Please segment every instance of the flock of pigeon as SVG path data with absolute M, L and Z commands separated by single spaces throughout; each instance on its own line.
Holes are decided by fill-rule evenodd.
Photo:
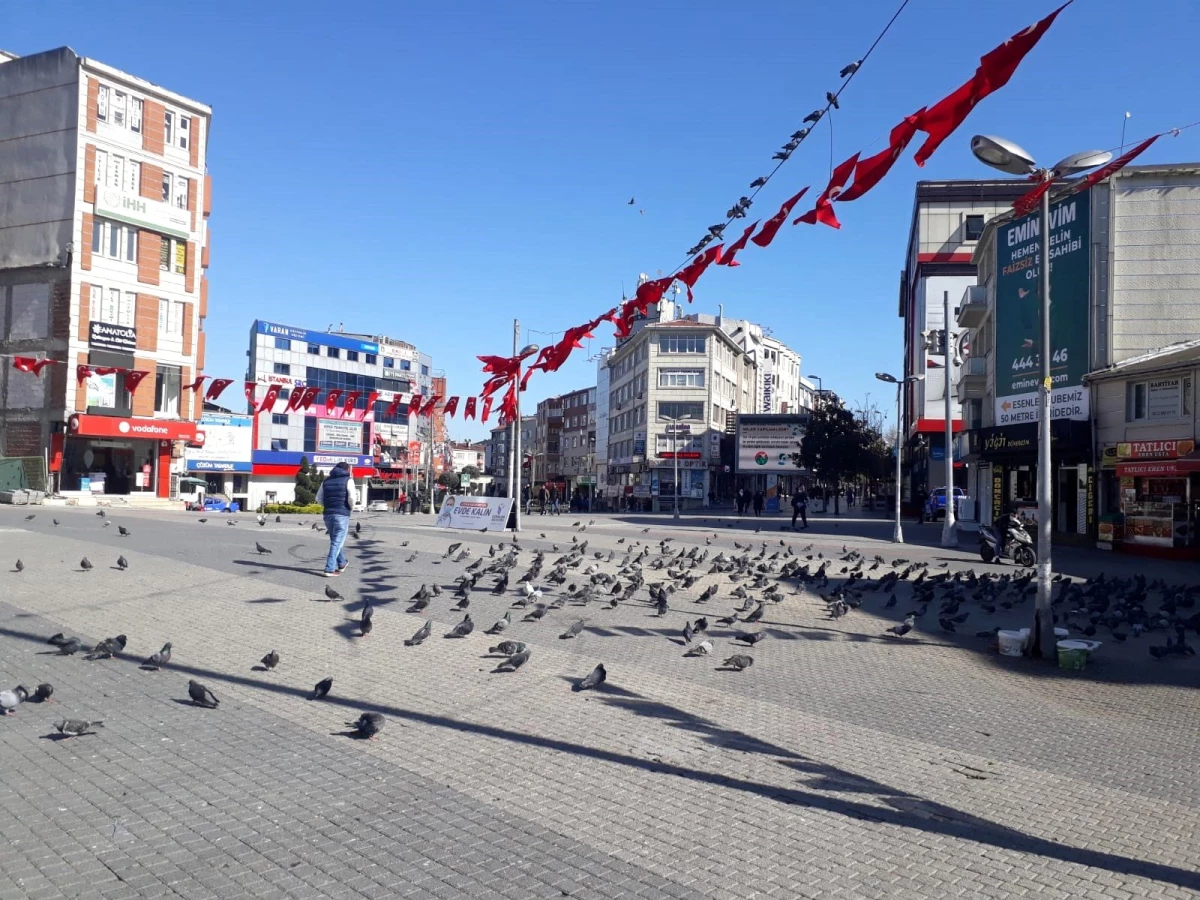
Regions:
M 654 543 L 636 540 L 621 549 L 589 550 L 589 539 L 580 537 L 595 520 L 574 523 L 570 547 L 524 548 L 516 535 L 491 546 L 477 558 L 462 541 L 451 543 L 440 561 L 466 565 L 452 584 L 452 612 L 464 615 L 443 637 L 464 639 L 476 630 L 469 608 L 477 592 L 514 597 L 512 608 L 484 632 L 500 639 L 488 653 L 502 658 L 493 672 L 520 672 L 533 654 L 527 643 L 505 637 L 514 624 L 539 624 L 564 607 L 612 610 L 624 604 L 641 604 L 661 618 L 676 604 L 703 605 L 720 599 L 722 582 L 730 582 L 729 597 L 737 602 L 729 614 L 715 619 L 715 625 L 734 629 L 730 642 L 741 651 L 752 649 L 767 636 L 764 631 L 741 627 L 762 622 L 768 608 L 792 595 L 820 599 L 830 620 L 839 620 L 861 607 L 869 594 L 883 597 L 883 610 L 898 605 L 897 588 L 906 585 L 910 611 L 884 634 L 899 640 L 922 625 L 932 608 L 940 632 L 953 634 L 973 616 L 976 621 L 1031 604 L 1036 591 L 1032 572 L 977 575 L 973 570 L 950 572 L 948 565 L 864 555 L 843 545 L 841 556 L 826 556 L 809 545 L 799 550 L 781 539 L 773 551 L 764 540 L 743 544 L 733 540 L 734 552 L 711 551 L 718 534 L 703 538 L 706 546 L 677 547 L 671 536 Z M 1200 613 L 1195 612 L 1200 586 L 1174 585 L 1140 575 L 1125 579 L 1100 576 L 1084 580 L 1055 575 L 1054 622 L 1091 638 L 1099 633 L 1120 642 L 1152 633 L 1165 633 L 1166 643 L 1149 646 L 1153 658 L 1196 655 L 1185 636 L 1190 629 L 1200 635 Z M 63 657 L 85 652 L 88 660 L 109 659 L 125 652 L 127 638 L 124 634 L 102 640 L 89 650 L 80 639 L 59 633 L 47 639 Z M 689 617 L 679 633 L 686 657 L 710 657 L 716 640 L 707 616 Z M 43 682 L 32 692 L 22 685 L 0 692 L 0 709 L 7 717 L 24 702 L 51 702 L 54 686 Z M 425 614 L 443 593 L 442 585 L 424 584 L 411 596 L 407 613 Z M 350 725 L 355 736 L 373 740 L 385 723 L 381 713 L 365 712 Z M 191 679 L 188 697 L 197 706 L 216 710 L 220 701 L 208 687 Z M 54 726 L 65 739 L 89 733 L 103 722 L 63 719 Z M 602 662 L 572 685 L 576 692 L 600 687 L 609 676 Z M 142 663 L 143 669 L 158 670 L 169 666 L 173 646 L 169 641 Z M 747 671 L 756 660 L 745 651 L 727 656 L 718 668 L 728 671 Z M 374 606 L 364 599 L 357 615 L 360 637 L 374 632 Z M 403 645 L 417 648 L 433 635 L 434 620 L 429 618 Z M 584 634 L 589 619 L 575 616 L 558 637 L 568 641 Z M 321 700 L 333 690 L 332 676 L 316 683 L 308 699 Z M 281 655 L 273 649 L 260 660 L 263 671 L 275 670 Z M 346 601 L 328 582 L 324 587 L 325 601 Z M 976 637 L 996 641 L 999 625 L 976 632 Z M 94 566 L 85 556 L 79 565 L 85 572 Z M 699 592 L 694 590 L 703 579 L 716 578 Z M 255 541 L 257 554 L 272 552 Z M 129 563 L 121 556 L 116 567 L 125 570 Z M 131 535 L 124 526 L 117 526 L 122 537 Z M 18 559 L 14 570 L 26 568 Z M 361 521 L 353 533 L 361 536 Z

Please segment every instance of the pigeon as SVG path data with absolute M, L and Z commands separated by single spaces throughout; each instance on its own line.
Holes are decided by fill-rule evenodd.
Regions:
M 885 631 L 897 637 L 902 637 L 910 631 L 915 626 L 915 616 L 911 614 L 901 623 L 893 626 Z
M 342 595 L 327 584 L 324 589 L 324 593 L 326 598 L 331 601 L 340 600 L 344 599 Z
M 362 714 L 357 721 L 347 724 L 354 728 L 357 737 L 373 741 L 384 726 L 384 718 L 380 713 L 368 712 Z
M 15 565 L 15 571 L 19 573 L 23 571 L 25 567 L 21 559 L 17 559 Z
M 144 662 L 142 667 L 157 670 L 169 663 L 171 658 L 172 644 L 168 642 L 164 644 L 161 650 L 153 654 Z
M 373 615 L 374 609 L 369 602 L 365 602 L 361 612 L 360 623 L 360 635 L 364 637 L 368 636 L 372 630 L 373 626 Z
M 539 621 L 544 617 L 547 611 L 547 607 L 539 603 L 535 608 L 528 613 L 523 619 L 523 621 Z
M 333 685 L 333 681 L 332 677 L 327 677 L 315 685 L 312 693 L 308 699 L 313 700 L 322 699 L 328 695 Z
M 55 724 L 55 728 L 66 738 L 76 737 L 88 733 L 90 729 L 104 726 L 102 721 L 96 721 L 90 722 L 82 720 L 65 719 Z
M 432 620 L 427 620 L 423 626 L 408 639 L 404 642 L 406 646 L 417 646 L 424 642 L 430 636 L 432 629 Z
M 16 708 L 28 698 L 30 692 L 23 686 L 19 685 L 11 690 L 0 691 L 0 708 L 5 716 L 11 715 L 15 713 Z
M 271 671 L 277 666 L 280 661 L 280 655 L 277 650 L 272 650 L 260 660 L 261 664 L 266 670 Z
M 25 517 L 25 521 L 30 521 L 36 518 L 36 513 L 34 514 L 30 514 Z
M 93 567 L 92 563 L 86 556 L 81 559 L 80 564 L 80 568 L 85 571 L 90 571 Z
M 448 633 L 447 637 L 460 638 L 470 635 L 474 629 L 474 624 L 468 612 L 460 623 L 458 624 Z
M 682 634 L 685 643 L 690 644 L 693 637 L 693 630 L 690 621 L 685 624 Z
M 737 654 L 728 658 L 722 665 L 740 671 L 744 670 L 752 666 L 754 661 L 752 657 L 742 654 Z
M 120 570 L 124 571 L 128 568 L 129 564 L 125 557 L 122 555 L 120 555 L 117 560 L 117 566 Z
M 104 639 L 97 644 L 87 658 L 94 659 L 110 658 L 114 655 L 124 650 L 127 643 L 127 637 L 123 633 L 114 637 Z
M 693 627 L 693 634 L 698 635 L 707 632 L 708 626 L 708 620 L 704 617 L 697 619 Z
M 202 524 L 208 522 L 207 518 L 200 518 L 199 517 L 198 522 Z
M 668 605 L 667 596 L 665 594 L 660 594 L 656 604 L 657 614 L 660 617 L 665 616 L 668 609 Z
M 491 635 L 497 635 L 505 631 L 511 623 L 511 612 L 506 612 L 503 618 L 497 621 L 494 625 L 487 629 L 485 633 Z
M 862 63 L 862 59 L 847 65 L 840 70 L 840 77 L 845 78 L 853 74 L 858 70 Z
M 840 108 L 837 96 L 832 92 L 827 92 L 826 95 L 827 102 L 835 109 L 840 109 Z
M 597 687 L 606 681 L 607 675 L 606 670 L 603 664 L 598 664 L 589 674 L 574 684 L 572 689 L 577 692 Z
M 123 537 L 130 536 L 131 532 L 123 526 L 118 525 L 118 529 L 119 535 Z
M 506 640 L 495 646 L 489 648 L 489 654 L 495 655 L 496 654 L 510 656 L 520 652 L 527 647 L 523 642 Z
M 40 683 L 32 696 L 33 701 L 40 703 L 45 702 L 49 702 L 54 690 L 53 686 L 48 683 Z
M 98 510 L 96 514 L 98 517 L 105 518 L 106 514 L 105 510 L 101 509 L 99 510 Z
M 266 554 L 270 554 L 273 552 L 268 548 L 264 547 L 261 543 L 255 541 L 255 547 L 257 551 L 260 555 Z
M 684 655 L 689 657 L 702 656 L 710 654 L 713 648 L 711 641 L 705 640 L 695 646 L 688 649 Z
M 189 680 L 188 687 L 188 692 L 190 697 L 194 704 L 202 707 L 215 709 L 219 705 L 219 701 L 209 689 L 196 680 Z
M 462 546 L 461 542 L 455 542 L 450 545 L 447 551 L 443 556 L 443 558 L 449 558 Z
M 281 515 L 277 515 L 275 520 L 277 524 L 282 522 L 282 520 Z
M 749 645 L 753 646 L 758 642 L 764 639 L 765 634 L 761 632 L 752 632 L 754 633 L 743 632 L 734 637 L 734 641 L 740 641 Z
M 571 625 L 564 633 L 560 635 L 560 639 L 572 639 L 578 636 L 583 630 L 585 626 L 585 620 L 581 619 Z
M 58 632 L 47 639 L 46 643 L 53 645 L 60 646 L 68 640 L 62 632 Z
M 58 527 L 60 524 L 59 520 L 53 517 L 52 522 L 55 527 Z
M 532 653 L 524 644 L 520 644 L 520 649 L 515 652 L 506 660 L 497 667 L 497 671 L 518 671 L 529 659 Z
M 58 645 L 60 655 L 73 655 L 84 648 L 82 641 L 77 638 L 73 637 Z

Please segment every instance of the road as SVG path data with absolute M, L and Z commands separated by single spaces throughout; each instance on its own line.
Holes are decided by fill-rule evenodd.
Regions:
M 728 575 L 710 575 L 671 596 L 668 615 L 657 618 L 642 592 L 614 610 L 568 605 L 537 623 L 515 622 L 506 636 L 530 644 L 533 658 L 516 674 L 497 673 L 483 632 L 519 595 L 474 591 L 468 608 L 479 628 L 463 641 L 441 637 L 459 619 L 449 587 L 429 608 L 435 635 L 419 648 L 402 644 L 425 620 L 404 610 L 420 584 L 450 585 L 465 566 L 508 536 L 438 532 L 421 517 L 366 515 L 343 577 L 320 578 L 326 543 L 307 517 L 259 527 L 253 517 L 150 512 L 0 507 L 0 687 L 54 683 L 53 703 L 25 705 L 0 723 L 0 899 L 98 898 L 705 897 L 1197 897 L 1200 887 L 1200 658 L 1150 659 L 1151 636 L 1106 644 L 1082 673 L 995 655 L 975 631 L 1025 623 L 1020 609 L 989 618 L 977 609 L 960 634 L 942 634 L 932 614 L 902 641 L 883 633 L 907 611 L 905 587 L 891 610 L 879 594 L 835 621 L 818 595 L 785 582 L 783 603 L 769 605 L 749 671 L 720 671 L 735 631 L 712 625 L 713 656 L 687 659 L 680 634 L 685 621 L 726 616 L 736 607 Z M 517 574 L 540 547 L 552 558 L 585 539 L 605 570 L 639 542 L 733 554 L 738 544 L 836 558 L 851 550 L 983 573 L 974 549 L 942 550 L 933 531 L 907 531 L 919 543 L 896 548 L 886 522 L 815 517 L 809 532 L 780 531 L 781 520 L 583 516 L 528 517 Z M 58 656 L 44 640 L 59 630 L 91 642 L 119 632 L 130 638 L 125 655 L 105 662 Z M 1135 572 L 1142 563 L 1076 551 L 1061 554 L 1071 575 Z M 348 738 L 345 724 L 366 709 L 385 715 L 385 729 L 374 742 Z M 65 716 L 105 721 L 95 734 L 56 741 L 52 723 Z M 193 707 L 186 693 L 190 678 L 204 682 L 222 701 L 215 711 Z M 575 693 L 570 685 L 602 661 L 610 676 L 603 690 Z M 168 640 L 175 646 L 171 665 L 159 673 L 137 664 Z M 361 639 L 355 623 L 365 598 L 377 607 L 372 635 Z M 473 553 L 463 564 L 442 558 L 452 540 Z M 327 700 L 305 699 L 326 675 L 335 681 Z M 273 673 L 253 670 L 272 648 L 283 658 Z M 573 641 L 558 636 L 581 616 L 587 625 Z M 694 599 L 715 582 L 718 596 L 701 606 Z M 326 584 L 344 594 L 343 602 L 323 602 Z M 1189 570 L 1163 568 L 1164 577 L 1184 580 Z

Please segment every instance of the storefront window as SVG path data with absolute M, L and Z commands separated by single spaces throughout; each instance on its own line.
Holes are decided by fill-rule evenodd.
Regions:
M 155 412 L 164 415 L 177 416 L 179 412 L 180 386 L 181 372 L 179 367 L 161 365 L 157 366 L 156 379 Z

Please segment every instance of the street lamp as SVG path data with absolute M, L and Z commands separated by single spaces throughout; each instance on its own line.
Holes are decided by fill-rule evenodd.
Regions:
M 513 457 L 515 461 L 521 460 L 521 429 L 522 421 L 520 408 L 521 382 L 521 367 L 520 363 L 540 350 L 539 344 L 530 344 L 514 354 L 519 358 L 516 376 L 516 383 L 514 421 L 512 425 L 515 437 L 515 441 L 513 445 Z M 521 532 L 521 512 L 519 499 L 514 493 L 510 474 L 510 494 L 513 498 L 514 510 L 514 532 Z M 520 470 L 517 471 L 516 490 L 520 491 Z M 516 346 L 516 334 L 514 334 L 514 351 Z
M 903 419 L 902 394 L 903 386 L 908 383 L 923 380 L 925 376 L 921 374 L 898 379 L 888 373 L 878 372 L 874 375 L 878 380 L 896 385 L 897 401 L 897 414 L 895 447 L 896 465 L 895 476 L 896 480 L 894 508 L 895 519 L 892 539 L 894 543 L 904 543 L 901 520 L 901 480 L 902 476 L 901 455 L 901 437 L 903 429 Z
M 674 467 L 674 511 L 673 520 L 680 521 L 679 466 L 678 461 L 677 437 L 679 432 L 679 423 L 694 421 L 693 416 L 683 416 L 675 418 L 665 418 L 672 437 L 672 452 Z M 689 427 L 689 439 L 690 437 L 690 425 Z
M 1052 487 L 1050 419 L 1052 340 L 1050 321 L 1051 302 L 1050 279 L 1050 193 L 1048 189 L 1042 193 L 1040 223 L 1041 250 L 1039 255 L 1041 299 L 1041 382 L 1039 388 L 1037 514 L 1038 518 L 1037 569 L 1037 592 L 1031 643 L 1031 656 L 1051 655 L 1055 646 L 1051 605 L 1052 584 L 1051 537 Z M 984 164 L 1009 174 L 1029 177 L 1040 185 L 1105 164 L 1113 157 L 1108 151 L 1086 151 L 1070 155 L 1049 168 L 1039 168 L 1033 158 L 1020 146 L 998 136 L 974 135 L 970 141 L 971 152 Z

